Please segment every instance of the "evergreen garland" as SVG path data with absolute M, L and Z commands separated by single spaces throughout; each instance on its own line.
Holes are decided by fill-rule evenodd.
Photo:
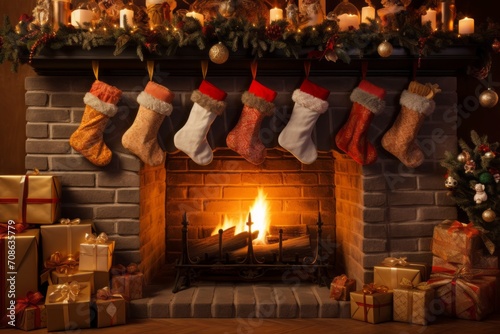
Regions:
M 389 26 L 381 26 L 374 19 L 368 24 L 362 23 L 358 29 L 340 31 L 337 22 L 333 20 L 325 20 L 320 25 L 298 28 L 285 20 L 276 21 L 269 25 L 263 19 L 253 24 L 242 17 L 225 18 L 219 15 L 201 25 L 196 19 L 175 14 L 171 20 L 152 30 L 145 25 L 125 29 L 103 23 L 93 29 L 81 29 L 70 26 L 64 26 L 54 33 L 49 25 L 38 26 L 25 19 L 20 21 L 14 28 L 7 17 L 0 32 L 0 62 L 9 61 L 13 63 L 13 68 L 39 54 L 43 48 L 59 49 L 65 46 L 80 46 L 84 51 L 103 46 L 115 46 L 114 55 L 120 55 L 126 48 L 135 48 L 138 57 L 142 60 L 149 54 L 159 56 L 174 56 L 178 48 L 195 47 L 201 50 L 206 50 L 216 43 L 221 42 L 234 52 L 244 50 L 254 57 L 274 56 L 299 58 L 314 55 L 324 55 L 327 48 L 343 61 L 349 64 L 351 51 L 361 57 L 376 55 L 377 46 L 386 39 L 394 46 L 405 48 L 410 56 L 424 57 L 450 46 L 472 46 L 477 48 L 479 57 L 487 59 L 491 52 L 493 43 L 500 35 L 500 27 L 491 21 L 487 21 L 477 26 L 474 34 L 460 37 L 456 32 L 431 31 L 430 24 L 420 25 L 420 11 L 408 9 L 395 14 Z
M 484 230 L 485 235 L 498 246 L 500 245 L 500 162 L 499 142 L 488 143 L 487 136 L 479 136 L 475 131 L 471 131 L 471 140 L 475 147 L 471 147 L 462 139 L 459 140 L 459 146 L 462 150 L 459 156 L 447 151 L 441 165 L 447 169 L 447 176 L 456 180 L 456 186 L 448 186 L 450 190 L 449 195 L 457 205 L 461 209 L 466 213 L 469 221 L 467 223 L 471 222 L 480 229 Z M 476 192 L 474 188 L 479 183 L 484 184 L 487 196 L 487 200 L 477 203 L 474 198 Z M 496 218 L 490 222 L 483 220 L 483 213 L 489 209 L 493 210 L 496 214 Z

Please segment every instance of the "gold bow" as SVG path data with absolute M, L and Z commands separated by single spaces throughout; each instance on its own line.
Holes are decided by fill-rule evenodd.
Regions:
M 383 293 L 387 293 L 389 290 L 389 288 L 388 287 L 384 285 L 380 285 L 372 283 L 368 283 L 370 284 L 364 284 L 362 290 L 364 295 L 365 294 Z
M 77 298 L 80 291 L 80 284 L 76 281 L 71 281 L 73 282 L 57 285 L 55 290 L 49 294 L 48 299 L 50 303 L 59 302 L 76 302 Z
M 92 234 L 86 233 L 85 237 L 86 243 L 91 244 L 104 244 L 108 242 L 108 237 L 106 233 L 104 231 L 97 236 L 94 234 Z
M 62 256 L 60 252 L 56 251 L 50 256 L 48 260 L 45 261 L 44 265 L 46 269 L 52 270 L 56 270 L 57 273 L 68 275 L 76 273 L 78 270 L 79 263 L 78 254 L 74 255 L 70 254 L 66 257 Z
M 80 218 L 71 219 L 67 218 L 61 218 L 59 221 L 60 224 L 65 225 L 76 225 L 80 224 L 81 221 Z
M 97 290 L 96 294 L 96 298 L 100 300 L 106 300 L 114 298 L 123 298 L 121 294 L 113 294 L 108 286 L 105 287 Z
M 404 257 L 397 258 L 395 257 L 388 257 L 384 259 L 382 263 L 385 266 L 390 267 L 403 266 L 407 266 L 409 263 L 405 260 L 408 258 Z

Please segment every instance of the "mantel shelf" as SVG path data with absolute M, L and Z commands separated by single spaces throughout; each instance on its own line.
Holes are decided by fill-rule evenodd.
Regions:
M 152 59 L 155 63 L 155 72 L 177 75 L 199 75 L 201 60 L 208 60 L 208 51 L 185 47 L 179 49 L 175 56 L 168 56 L 146 55 L 144 61 L 140 60 L 133 49 L 127 49 L 118 56 L 113 55 L 114 47 L 101 47 L 88 51 L 73 47 L 67 47 L 57 50 L 45 49 L 31 61 L 31 65 L 39 75 L 92 75 L 92 61 L 99 61 L 99 72 L 104 75 L 142 75 L 146 68 L 146 61 Z M 420 66 L 417 67 L 418 57 L 408 54 L 404 48 L 395 48 L 391 57 L 383 58 L 377 55 L 373 55 L 362 57 L 356 51 L 350 52 L 351 62 L 346 63 L 339 60 L 335 62 L 313 59 L 311 63 L 310 76 L 359 76 L 365 62 L 369 75 L 386 76 L 410 76 L 414 74 L 421 76 L 454 76 L 466 73 L 467 66 L 472 64 L 478 60 L 476 49 L 467 47 L 451 47 L 420 59 Z M 250 74 L 250 64 L 256 59 L 258 63 L 258 76 L 292 76 L 303 75 L 305 56 L 298 59 L 275 55 L 268 56 L 261 58 L 256 58 L 244 52 L 231 53 L 228 62 L 219 65 L 208 61 L 209 65 L 208 70 L 211 76 L 233 76 L 246 75 Z

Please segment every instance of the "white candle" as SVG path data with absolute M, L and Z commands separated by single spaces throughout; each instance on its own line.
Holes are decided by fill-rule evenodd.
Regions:
M 370 6 L 364 6 L 366 7 L 362 7 L 361 16 L 361 23 L 365 23 L 370 24 L 370 21 L 367 19 L 375 19 L 375 8 Z
M 358 29 L 360 24 L 359 17 L 358 15 L 350 14 L 343 14 L 338 16 L 339 22 L 339 30 L 342 31 L 347 31 L 351 25 L 354 29 Z
M 119 13 L 120 15 L 120 28 L 125 28 L 125 19 L 126 21 L 128 26 L 131 27 L 132 27 L 134 23 L 133 20 L 134 15 L 134 11 L 129 9 L 121 9 Z
M 270 23 L 272 23 L 274 21 L 282 20 L 283 18 L 283 10 L 279 8 L 274 8 L 270 10 Z
M 421 16 L 421 21 L 422 25 L 424 25 L 428 22 L 430 22 L 431 26 L 431 28 L 433 31 L 437 29 L 437 23 L 436 18 L 437 14 L 436 10 L 430 9 L 429 8 L 426 12 L 426 14 Z
M 90 25 L 92 21 L 94 15 L 92 11 L 87 9 L 75 9 L 71 14 L 71 23 L 73 26 L 78 28 L 80 26 L 85 27 L 86 25 Z
M 474 19 L 469 18 L 465 17 L 464 19 L 458 21 L 458 33 L 461 35 L 473 34 L 474 32 Z
M 189 12 L 185 14 L 187 17 L 191 17 L 198 20 L 203 27 L 204 24 L 204 18 L 203 14 L 195 12 Z

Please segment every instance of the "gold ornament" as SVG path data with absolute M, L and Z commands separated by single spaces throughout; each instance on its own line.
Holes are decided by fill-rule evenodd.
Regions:
M 380 43 L 377 48 L 378 54 L 382 57 L 388 57 L 392 55 L 393 49 L 393 48 L 392 44 L 387 41 L 383 41 L 385 42 Z
M 495 107 L 498 102 L 498 96 L 496 92 L 490 88 L 488 88 L 488 89 L 482 92 L 479 97 L 479 101 L 480 105 L 486 108 L 491 108 Z
M 495 154 L 491 151 L 489 151 L 485 153 L 484 156 L 484 157 L 488 159 L 492 159 L 495 158 Z
M 460 163 L 464 163 L 466 160 L 466 158 L 464 154 L 462 153 L 460 153 L 457 157 L 457 161 L 462 162 Z
M 336 62 L 338 60 L 338 56 L 336 52 L 335 51 L 330 49 L 331 50 L 327 50 L 325 54 L 325 58 L 326 60 Z
M 217 64 L 222 64 L 226 62 L 228 60 L 229 56 L 229 51 L 225 45 L 220 42 L 211 47 L 209 51 L 209 57 L 211 61 Z
M 482 213 L 482 218 L 484 221 L 489 223 L 494 221 L 496 218 L 496 213 L 490 208 L 489 208 Z

